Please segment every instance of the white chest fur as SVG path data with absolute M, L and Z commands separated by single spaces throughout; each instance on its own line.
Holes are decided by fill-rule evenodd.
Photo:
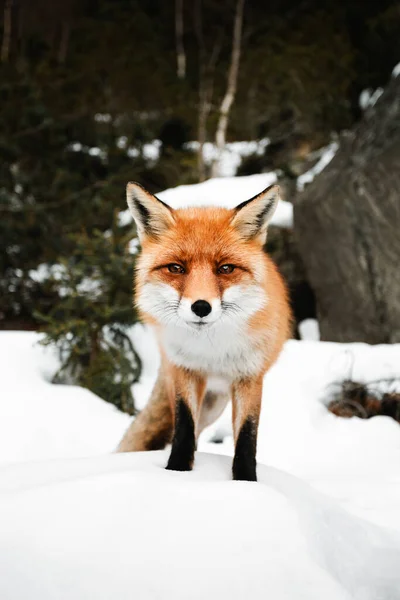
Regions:
M 264 353 L 257 349 L 252 339 L 240 328 L 227 324 L 215 324 L 211 327 L 197 330 L 186 327 L 166 327 L 162 339 L 162 343 L 169 360 L 175 364 L 189 369 L 203 372 L 210 376 L 216 376 L 231 381 L 240 377 L 253 375 L 259 372 L 263 364 Z

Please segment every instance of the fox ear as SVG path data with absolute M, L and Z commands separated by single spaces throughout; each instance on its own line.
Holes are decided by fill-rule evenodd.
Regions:
M 136 223 L 138 235 L 140 240 L 147 236 L 152 237 L 156 237 L 164 233 L 174 222 L 173 213 L 173 209 L 143 188 L 140 184 L 133 182 L 127 183 L 127 203 L 131 213 Z
M 276 209 L 280 196 L 280 189 L 278 185 L 272 185 L 264 190 L 259 194 L 235 207 L 233 217 L 231 223 L 246 239 L 259 239 L 260 243 L 265 243 L 268 224 L 272 217 Z

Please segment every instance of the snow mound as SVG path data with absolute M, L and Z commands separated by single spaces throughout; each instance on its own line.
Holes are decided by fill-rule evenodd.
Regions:
M 240 177 L 230 177 L 214 178 L 198 184 L 184 185 L 168 189 L 157 194 L 159 198 L 174 208 L 179 208 L 191 206 L 219 206 L 231 208 L 259 193 L 264 189 L 277 181 L 276 172 L 267 173 Z M 291 203 L 281 200 L 270 224 L 286 228 L 293 228 L 293 207 Z M 122 226 L 131 222 L 132 218 L 128 210 L 119 213 L 119 221 Z
M 167 455 L 164 451 L 3 467 L 0 472 L 0 559 L 2 570 L 0 597 L 9 600 L 41 600 L 135 598 L 142 600 L 165 598 L 200 600 L 207 598 L 295 600 L 378 600 L 395 600 L 400 584 L 400 541 L 395 535 L 350 515 L 294 477 L 270 468 L 259 466 L 259 484 L 230 481 L 231 459 L 198 453 L 194 471 L 188 474 L 164 471 Z
M 265 598 L 267 594 L 276 600 L 351 600 L 399 600 L 400 583 L 400 445 L 399 424 L 387 417 L 341 419 L 328 412 L 324 403 L 331 386 L 347 378 L 367 382 L 398 377 L 400 345 L 377 346 L 289 340 L 274 368 L 265 376 L 258 448 L 258 484 L 231 481 L 231 457 L 197 453 L 193 473 L 173 473 L 164 471 L 168 452 L 110 456 L 131 419 L 83 388 L 49 383 L 59 364 L 53 352 L 38 345 L 39 334 L 27 332 L 0 332 L 0 462 L 6 463 L 0 469 L 0 598 L 7 600 L 100 599 L 137 597 L 141 599 Z M 139 407 L 144 405 L 156 376 L 159 358 L 155 342 L 145 327 L 136 325 L 130 333 L 143 359 L 144 371 L 134 391 Z M 219 420 L 202 434 L 198 449 L 221 454 L 233 454 L 230 406 Z M 275 466 L 267 469 L 260 461 Z M 210 443 L 214 437 L 224 443 Z
M 341 344 L 292 340 L 287 343 L 277 363 L 265 377 L 257 456 L 259 462 L 269 464 L 299 477 L 336 500 L 347 510 L 378 525 L 389 527 L 400 532 L 400 431 L 398 423 L 388 417 L 376 417 L 368 420 L 339 418 L 329 412 L 325 406 L 328 396 L 344 378 L 373 383 L 381 379 L 396 379 L 399 386 L 400 345 L 370 346 L 363 344 Z M 59 365 L 54 353 L 38 344 L 41 335 L 31 332 L 0 332 L 0 463 L 102 455 L 113 452 L 132 419 L 87 390 L 76 386 L 55 385 L 50 382 Z M 159 364 L 159 354 L 156 341 L 147 328 L 137 324 L 129 332 L 143 362 L 143 371 L 139 382 L 132 387 L 138 409 L 145 406 L 156 378 Z M 199 450 L 233 456 L 233 445 L 230 404 L 220 419 L 204 431 L 199 441 Z

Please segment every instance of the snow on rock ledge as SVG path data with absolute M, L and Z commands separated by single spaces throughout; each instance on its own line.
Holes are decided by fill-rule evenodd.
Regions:
M 230 481 L 231 459 L 198 453 L 193 473 L 165 472 L 166 452 L 154 452 L 3 467 L 0 474 L 0 562 L 2 566 L 0 597 L 9 600 L 79 600 L 120 598 L 194 600 L 207 598 L 264 600 L 268 597 L 278 600 L 349 600 L 354 597 L 362 600 L 393 599 L 400 584 L 398 565 L 400 561 L 399 540 L 386 531 L 350 515 L 294 477 L 259 465 L 259 484 Z
M 392 71 L 392 75 L 393 77 L 397 77 L 400 76 L 400 62 L 396 64 Z
M 320 174 L 331 161 L 334 157 L 339 147 L 338 142 L 333 142 L 324 149 L 320 158 L 316 164 L 310 169 L 298 177 L 297 182 L 297 187 L 298 191 L 302 192 L 308 184 L 314 180 L 316 176 Z

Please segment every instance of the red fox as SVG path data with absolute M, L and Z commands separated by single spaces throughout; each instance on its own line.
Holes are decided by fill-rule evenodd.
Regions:
M 155 331 L 161 354 L 161 366 L 150 401 L 128 429 L 118 448 L 119 452 L 162 449 L 172 441 L 172 448 L 166 469 L 189 472 L 193 466 L 197 439 L 202 429 L 217 419 L 231 398 L 235 451 L 232 470 L 234 480 L 256 481 L 256 446 L 264 374 L 276 360 L 289 333 L 291 319 L 286 287 L 274 264 L 264 251 L 268 224 L 279 201 L 279 187 L 275 184 L 233 209 L 208 207 L 173 209 L 136 183 L 129 183 L 127 187 L 127 202 L 135 222 L 142 249 L 137 265 L 135 299 L 141 318 Z

